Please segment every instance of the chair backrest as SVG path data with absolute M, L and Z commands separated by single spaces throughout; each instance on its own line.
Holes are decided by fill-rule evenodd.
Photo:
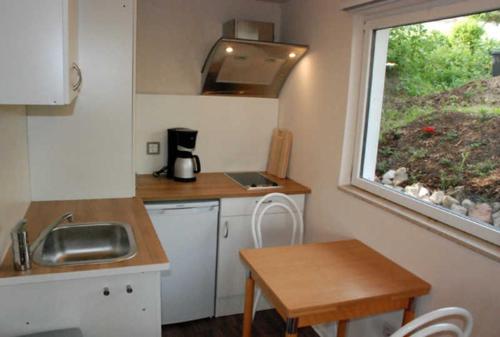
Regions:
M 292 219 L 293 228 L 292 231 L 292 236 L 290 241 L 290 245 L 303 243 L 303 234 L 304 228 L 302 213 L 294 200 L 287 195 L 282 193 L 271 193 L 266 195 L 261 199 L 257 203 L 252 214 L 252 218 L 251 222 L 252 226 L 252 231 L 255 248 L 263 248 L 262 232 L 261 228 L 263 217 L 267 211 L 276 207 L 284 209 L 289 213 Z M 271 201 L 272 198 L 276 199 L 277 198 L 282 199 L 279 201 Z
M 469 311 L 465 309 L 457 307 L 449 307 L 445 308 L 441 308 L 423 315 L 405 325 L 390 336 L 393 337 L 402 337 L 406 336 L 417 337 L 423 337 L 435 335 L 437 333 L 446 332 L 450 332 L 454 334 L 458 337 L 470 337 L 473 325 L 473 318 Z M 464 321 L 464 325 L 463 330 L 454 324 L 450 323 L 436 323 L 428 325 L 439 320 L 447 319 L 448 318 L 458 318 Z

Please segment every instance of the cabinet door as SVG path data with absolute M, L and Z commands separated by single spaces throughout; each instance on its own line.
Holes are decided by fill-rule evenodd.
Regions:
M 253 247 L 253 242 L 250 223 L 251 219 L 250 216 L 221 217 L 219 235 L 218 273 L 217 284 L 217 297 L 228 297 L 236 295 L 242 295 L 244 287 L 246 272 L 244 267 L 240 260 L 239 253 L 240 249 Z
M 118 276 L 110 278 L 105 278 L 91 282 L 85 287 L 81 287 L 81 329 L 85 337 L 135 337 L 139 336 L 150 337 L 160 337 L 161 331 L 160 280 L 159 272 L 153 273 L 142 273 Z M 105 286 L 111 291 L 108 297 L 103 294 Z
M 239 257 L 239 251 L 244 248 L 254 248 L 251 225 L 251 216 L 246 216 L 241 216 L 221 217 L 219 235 L 218 273 L 217 284 L 217 298 L 216 315 L 221 316 L 239 313 L 243 312 L 244 289 L 245 289 L 246 270 Z M 285 213 L 273 214 L 265 215 L 262 225 L 263 241 L 265 246 L 289 245 L 291 237 L 292 221 L 289 214 Z M 267 308 L 268 306 L 263 300 L 259 309 Z
M 84 336 L 89 337 L 135 337 L 139 336 L 150 337 L 160 337 L 161 333 L 160 308 L 160 279 L 159 272 L 148 272 L 122 275 L 46 282 L 8 286 L 0 286 L 0 337 L 13 337 L 38 332 L 77 327 L 81 329 Z
M 78 51 L 78 5 L 77 0 L 63 0 L 63 7 L 63 72 L 63 99 L 60 104 L 70 104 L 79 93 L 83 80 L 82 70 L 80 69 Z
M 19 104 L 58 105 L 70 103 L 75 94 L 72 89 L 73 73 L 72 66 L 76 58 L 77 51 L 76 42 L 77 37 L 76 24 L 76 0 L 45 0 L 41 1 L 23 0 L 6 0 L 0 2 L 0 41 L 2 41 L 2 50 L 0 57 L 0 104 Z

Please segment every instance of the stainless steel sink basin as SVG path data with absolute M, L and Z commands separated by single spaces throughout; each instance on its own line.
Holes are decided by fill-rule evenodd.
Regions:
M 106 222 L 97 222 L 95 223 L 74 223 L 57 226 L 48 233 L 44 240 L 35 249 L 33 253 L 33 261 L 39 265 L 48 266 L 74 265 L 79 264 L 108 263 L 122 261 L 133 257 L 136 253 L 136 245 L 133 232 L 130 225 L 124 223 Z

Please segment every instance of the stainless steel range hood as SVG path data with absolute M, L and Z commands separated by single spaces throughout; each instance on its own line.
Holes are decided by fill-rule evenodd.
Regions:
M 230 95 L 277 98 L 283 85 L 293 68 L 307 52 L 308 46 L 274 42 L 274 24 L 260 22 L 231 20 L 223 25 L 223 37 L 215 43 L 205 61 L 202 71 L 203 76 L 202 95 Z

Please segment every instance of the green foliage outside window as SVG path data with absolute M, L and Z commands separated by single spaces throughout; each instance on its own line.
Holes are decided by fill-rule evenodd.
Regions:
M 421 24 L 410 25 L 391 29 L 388 53 L 388 62 L 395 63 L 394 67 L 388 69 L 388 76 L 396 76 L 398 80 L 398 91 L 409 96 L 419 96 L 448 90 L 462 85 L 470 81 L 490 77 L 492 61 L 491 52 L 495 49 L 500 48 L 500 40 L 486 38 L 484 27 L 485 21 L 494 22 L 491 18 L 497 18 L 498 11 L 486 17 L 473 16 L 456 24 L 452 32 L 448 36 L 440 32 L 427 30 L 425 26 Z

